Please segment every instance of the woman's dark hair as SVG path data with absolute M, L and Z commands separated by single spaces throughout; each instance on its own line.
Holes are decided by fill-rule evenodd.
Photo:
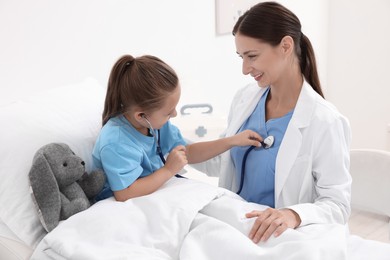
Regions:
M 324 97 L 319 80 L 314 52 L 311 42 L 301 31 L 301 25 L 300 21 L 296 15 L 282 5 L 275 2 L 262 2 L 253 6 L 240 17 L 233 28 L 233 35 L 239 34 L 258 39 L 273 46 L 277 46 L 285 36 L 290 36 L 294 39 L 295 51 L 299 59 L 300 67 L 305 79 L 313 88 L 317 93 Z
M 109 119 L 126 112 L 133 106 L 137 106 L 146 111 L 154 111 L 162 107 L 167 96 L 175 90 L 179 82 L 177 75 L 173 69 L 159 58 L 150 55 L 146 55 L 135 58 L 130 55 L 124 55 L 115 63 L 110 73 L 102 118 L 102 124 L 105 125 Z

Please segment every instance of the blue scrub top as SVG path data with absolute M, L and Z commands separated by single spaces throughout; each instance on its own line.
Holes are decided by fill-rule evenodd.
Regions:
M 112 191 L 116 191 L 124 189 L 128 187 L 138 178 L 147 176 L 164 166 L 157 152 L 157 144 L 156 139 L 152 136 L 145 136 L 133 127 L 124 116 L 120 115 L 109 120 L 101 130 L 96 142 L 92 153 L 94 168 L 102 169 L 106 173 L 107 181 L 102 192 L 98 195 L 97 200 L 104 199 L 113 195 Z M 167 154 L 175 147 L 179 145 L 187 145 L 177 127 L 173 125 L 168 121 L 160 130 L 160 144 L 163 154 Z M 157 129 L 155 133 L 157 136 Z
M 248 201 L 273 207 L 275 206 L 274 194 L 275 186 L 275 166 L 277 154 L 284 135 L 293 113 L 293 110 L 281 117 L 272 119 L 265 121 L 265 102 L 270 89 L 268 88 L 263 95 L 252 114 L 246 121 L 239 130 L 239 132 L 249 129 L 259 133 L 264 139 L 268 136 L 274 136 L 274 143 L 270 148 L 266 149 L 261 147 L 253 149 L 248 155 L 246 161 L 244 180 L 244 184 L 240 196 Z M 240 185 L 243 159 L 245 153 L 249 147 L 235 147 L 231 149 L 231 154 L 236 170 L 236 180 Z

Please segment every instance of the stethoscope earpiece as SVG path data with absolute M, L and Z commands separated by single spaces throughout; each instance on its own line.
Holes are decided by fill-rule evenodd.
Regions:
M 145 114 L 141 114 L 141 116 L 147 123 L 149 127 L 150 131 L 154 138 L 156 143 L 156 153 L 160 158 L 163 164 L 167 163 L 162 152 L 162 150 L 160 144 L 160 129 L 157 129 L 157 136 L 155 130 L 150 122 L 147 118 Z M 175 174 L 175 177 L 180 178 L 186 178 L 179 174 Z
M 147 118 L 145 114 L 141 114 L 141 117 L 145 120 L 149 127 L 150 131 L 150 132 L 153 136 L 155 140 L 157 147 L 157 153 L 160 157 L 164 164 L 165 164 L 165 160 L 162 154 L 159 137 L 160 133 L 157 129 L 158 135 L 157 137 L 155 130 L 148 119 Z

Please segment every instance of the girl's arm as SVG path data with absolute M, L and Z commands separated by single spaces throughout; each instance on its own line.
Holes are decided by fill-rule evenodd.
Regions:
M 143 178 L 139 178 L 124 190 L 114 191 L 114 196 L 117 201 L 125 201 L 129 199 L 150 194 L 157 190 L 160 187 L 169 179 L 180 171 L 188 163 L 198 163 L 210 159 L 235 146 L 247 146 L 252 145 L 257 146 L 261 145 L 259 141 L 264 139 L 255 132 L 250 130 L 246 130 L 233 136 L 220 139 L 214 141 L 194 143 L 185 147 L 181 145 L 174 148 L 169 154 L 167 158 L 166 163 L 163 167 L 151 174 Z
M 163 167 L 149 175 L 145 177 L 139 178 L 135 181 L 128 187 L 125 189 L 117 191 L 114 191 L 114 196 L 117 201 L 125 201 L 129 199 L 146 195 L 150 194 L 157 190 L 160 187 L 169 179 L 176 174 L 188 163 L 186 155 L 186 148 L 181 145 L 174 148 L 169 154 Z
M 261 146 L 260 141 L 264 140 L 260 135 L 253 131 L 250 130 L 246 130 L 233 136 L 227 137 L 212 141 L 194 143 L 186 146 L 186 152 L 189 165 L 202 162 L 210 159 L 230 149 L 235 146 Z

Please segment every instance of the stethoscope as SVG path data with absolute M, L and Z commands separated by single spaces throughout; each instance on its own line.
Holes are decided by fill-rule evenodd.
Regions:
M 156 152 L 159 156 L 161 160 L 165 165 L 166 161 L 163 155 L 162 150 L 160 144 L 160 131 L 158 128 L 157 132 L 157 136 L 155 130 L 152 126 L 150 122 L 147 118 L 146 115 L 142 114 L 142 118 L 146 121 L 149 127 L 151 133 L 155 140 L 157 148 L 156 150 L 157 150 Z M 178 174 L 174 175 L 179 178 L 186 178 Z
M 256 146 L 252 146 L 248 148 L 244 154 L 243 159 L 241 170 L 241 177 L 239 191 L 238 189 L 237 193 L 238 195 L 241 191 L 243 187 L 244 181 L 245 170 L 247 157 L 248 155 Z M 261 147 L 265 149 L 269 149 L 274 143 L 274 136 L 271 135 L 267 137 L 262 141 L 260 141 L 261 145 Z

